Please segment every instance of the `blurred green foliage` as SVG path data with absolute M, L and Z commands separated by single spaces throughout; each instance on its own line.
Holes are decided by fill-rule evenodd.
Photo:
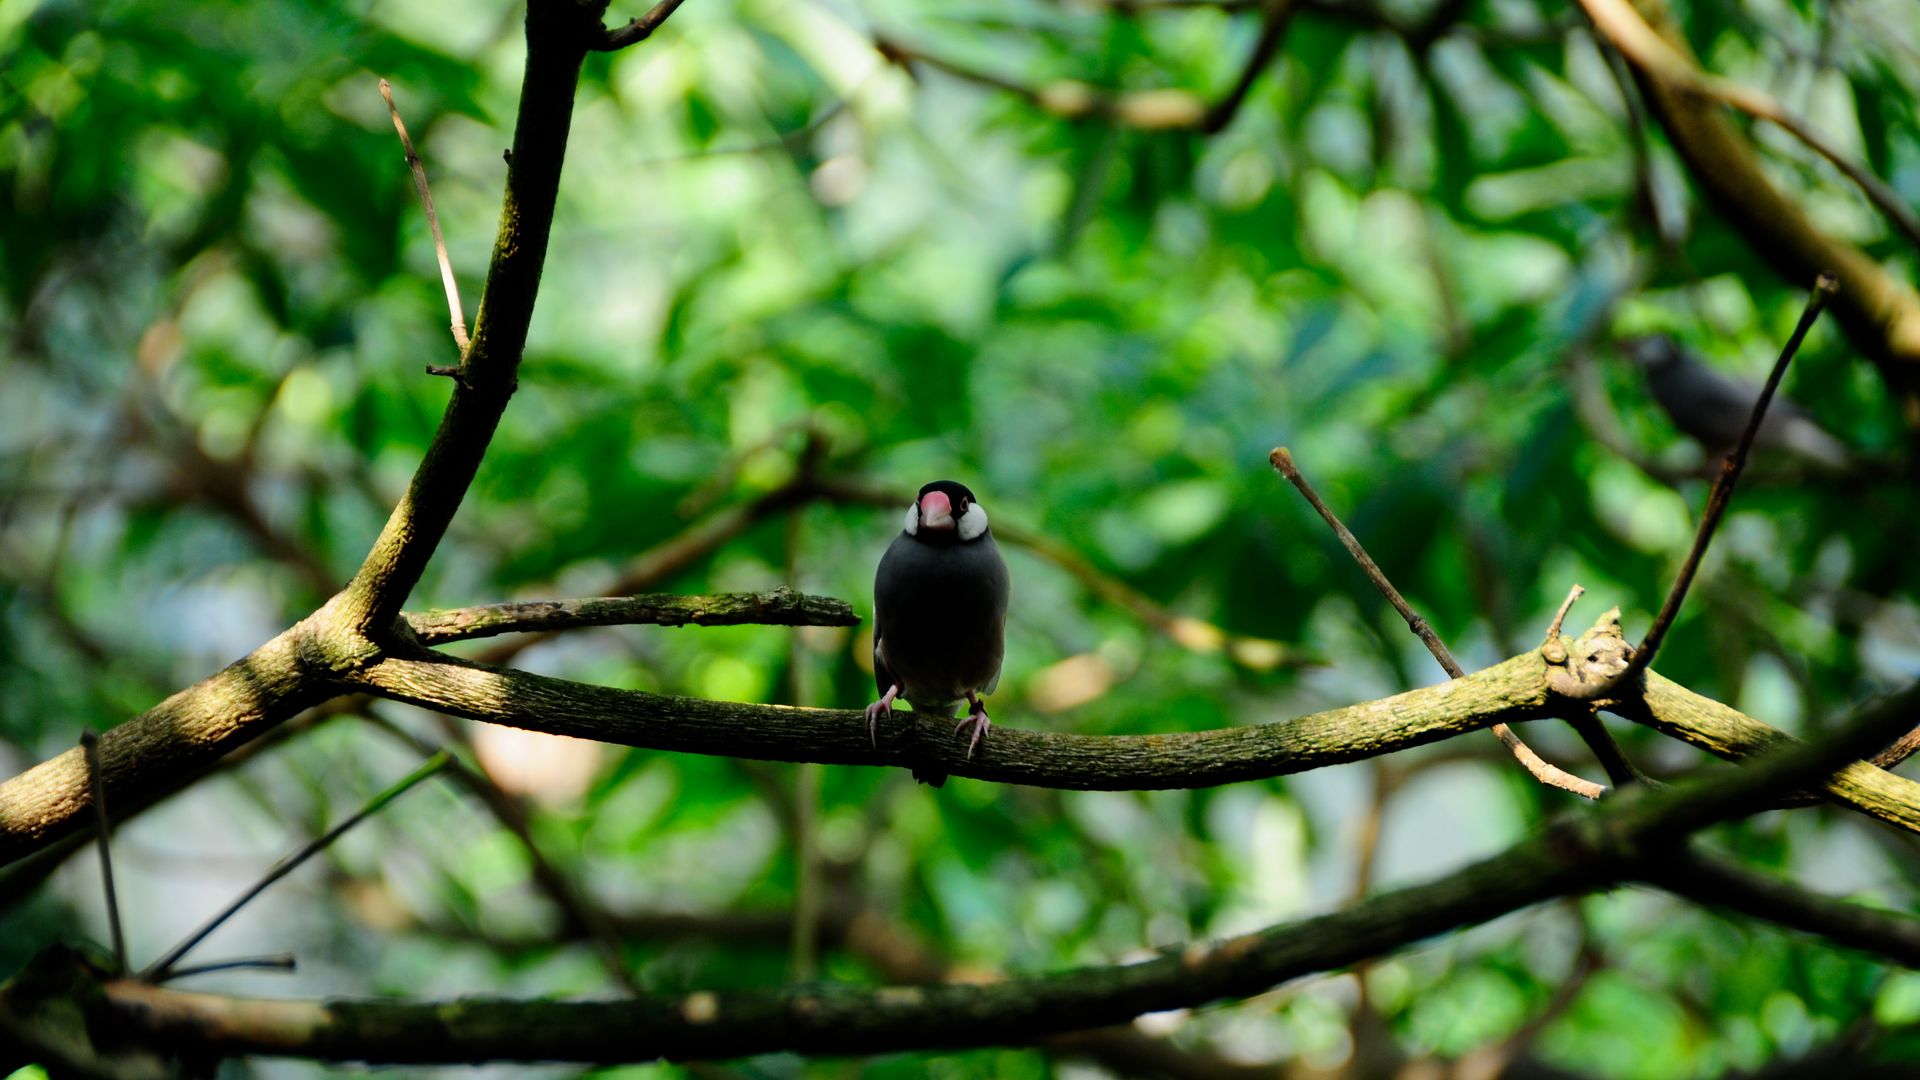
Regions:
M 966 5 L 696 0 L 644 46 L 587 63 L 541 300 L 517 397 L 413 607 L 598 593 L 638 554 L 780 489 L 814 445 L 822 478 L 902 492 L 939 475 L 967 480 L 1001 523 L 1045 534 L 1172 613 L 1307 649 L 1322 667 L 1263 669 L 1173 639 L 1050 560 L 1010 546 L 1016 593 L 999 720 L 1097 734 L 1261 723 L 1435 681 L 1440 673 L 1264 458 L 1282 443 L 1470 668 L 1530 645 L 1574 581 L 1590 591 L 1574 625 L 1616 603 L 1643 629 L 1687 543 L 1704 484 L 1669 474 L 1697 462 L 1607 343 L 1614 333 L 1669 330 L 1723 368 L 1757 377 L 1802 304 L 1704 204 L 1573 8 L 1544 0 L 1307 3 L 1231 126 L 1213 137 L 1054 117 L 1030 99 L 876 52 L 875 35 L 1036 89 L 1061 81 L 1216 98 L 1238 75 L 1259 15 L 1211 7 L 992 0 Z M 490 244 L 523 51 L 514 5 L 11 1 L 0 16 L 0 773 L 11 774 L 247 651 L 345 582 L 414 469 L 448 392 L 421 367 L 453 360 L 431 244 L 375 81 L 389 78 L 427 166 L 471 318 Z M 1288 919 L 1494 851 L 1562 804 L 1478 736 L 1385 761 L 1203 792 L 1083 795 L 954 782 L 936 793 L 885 770 L 825 769 L 814 825 L 829 926 L 852 904 L 959 970 L 1049 970 Z M 1153 1026 L 1181 1046 L 1231 1059 L 1333 1070 L 1497 1052 L 1605 1078 L 1708 1076 L 1813 1052 L 1844 1036 L 1919 1061 L 1920 984 L 1862 957 L 1633 890 L 1515 916 L 1396 958 Z M 1795 732 L 1920 672 L 1914 497 L 1896 469 L 1825 483 L 1762 459 L 1658 663 L 1663 673 Z M 219 938 L 223 952 L 296 950 L 303 974 L 204 979 L 236 992 L 589 994 L 616 987 L 530 878 L 527 851 L 461 789 L 441 783 L 400 803 Z M 481 731 L 480 756 L 536 802 L 533 838 L 610 913 L 786 913 L 800 881 L 793 767 L 524 741 Z M 121 846 L 136 959 L 156 953 L 282 852 L 412 766 L 410 748 L 347 717 L 313 728 L 128 824 Z M 1776 93 L 1913 201 L 1920 196 L 1920 17 L 1904 0 L 1693 0 L 1683 22 L 1709 68 Z M 584 680 L 741 700 L 862 705 L 871 694 L 860 633 L 628 628 L 567 634 L 517 662 Z M 870 574 L 897 512 L 820 497 L 768 515 L 656 587 L 685 592 L 791 584 L 869 605 Z M 1819 809 L 1765 816 L 1714 836 L 1749 862 L 1907 911 L 1920 903 L 1912 844 L 1858 819 Z M 777 917 L 700 934 L 636 923 L 620 950 L 646 987 L 770 984 L 793 970 Z M 1905 429 L 1872 368 L 1823 325 L 1789 375 L 1788 391 L 1871 462 L 1903 456 Z M 1773 129 L 1753 129 L 1770 171 L 1821 223 L 1911 278 L 1915 255 L 1834 170 Z M 93 869 L 76 862 L 2 919 L 0 973 L 55 936 L 103 935 Z M 1020 1050 L 807 1065 L 770 1058 L 745 1075 L 1070 1076 L 1072 1059 Z M 1629 754 L 1659 775 L 1703 766 L 1700 754 L 1615 721 Z M 821 978 L 898 979 L 872 949 L 827 935 Z M 1570 735 L 1524 732 L 1550 758 L 1598 776 Z M 440 741 L 433 719 L 390 708 L 390 721 Z M 1593 405 L 1634 454 L 1595 438 Z

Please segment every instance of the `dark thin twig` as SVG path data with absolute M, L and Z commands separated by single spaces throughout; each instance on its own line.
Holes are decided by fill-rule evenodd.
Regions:
M 422 161 L 416 152 L 396 106 L 388 80 L 382 78 L 379 82 L 380 93 L 386 103 L 402 144 L 432 235 L 450 314 L 450 329 L 463 358 L 468 348 L 469 340 L 457 284 L 437 216 Z M 442 374 L 429 366 L 429 373 Z
M 291 972 L 297 969 L 297 960 L 290 952 L 274 955 L 244 958 L 178 967 L 155 980 L 158 984 L 174 981 L 192 976 L 230 970 L 269 970 Z
M 617 51 L 646 39 L 677 10 L 685 0 L 661 0 L 641 16 L 630 20 L 628 24 L 618 29 L 605 32 L 603 36 L 589 47 L 595 51 Z
M 1464 678 L 1465 672 L 1426 621 L 1414 611 L 1367 553 L 1361 544 L 1320 497 L 1294 463 L 1288 448 L 1280 447 L 1271 452 L 1270 461 L 1275 469 L 1294 485 L 1327 523 L 1341 543 L 1375 586 L 1407 623 L 1451 678 Z M 1504 724 L 1494 724 L 1491 729 L 1530 773 L 1543 783 L 1592 799 L 1598 799 L 1606 788 L 1564 771 L 1541 758 Z
M 1261 75 L 1270 65 L 1285 38 L 1287 29 L 1298 6 L 1294 0 L 1267 0 L 1260 33 L 1234 85 L 1223 97 L 1208 109 L 1199 128 L 1205 134 L 1216 134 L 1229 126 Z
M 1786 370 L 1818 316 L 1838 289 L 1837 280 L 1831 273 L 1820 274 L 1799 321 L 1773 367 L 1734 451 L 1724 459 L 1712 488 L 1692 546 L 1656 618 L 1615 685 L 1629 685 L 1648 668 L 1674 620 L 1728 504 L 1769 405 Z
M 441 752 L 415 770 L 369 800 L 360 810 L 279 862 L 253 886 L 141 973 L 141 979 L 150 982 L 163 981 L 169 977 L 175 964 L 189 951 L 269 887 L 334 842 L 347 831 L 378 812 L 416 785 L 447 767 L 451 759 L 445 752 Z
M 128 970 L 127 953 L 115 885 L 110 848 L 111 821 L 106 807 L 103 777 L 100 761 L 99 735 L 90 729 L 82 732 L 80 739 L 88 766 L 105 900 L 110 929 L 116 973 L 123 974 Z

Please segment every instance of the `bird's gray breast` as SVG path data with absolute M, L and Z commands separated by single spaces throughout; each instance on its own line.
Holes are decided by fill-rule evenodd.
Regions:
M 882 658 L 903 689 L 902 696 L 919 708 L 944 706 L 963 699 L 969 691 L 990 692 L 998 677 L 1003 654 L 1003 634 L 1010 590 L 1008 572 L 990 534 L 973 541 L 941 544 L 924 542 L 903 534 L 896 537 L 878 565 L 875 582 L 875 611 Z

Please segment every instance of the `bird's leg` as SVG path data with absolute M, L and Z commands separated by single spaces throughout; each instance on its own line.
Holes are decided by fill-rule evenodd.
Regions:
M 967 698 L 972 707 L 968 715 L 960 720 L 955 729 L 956 733 L 971 726 L 973 730 L 967 756 L 970 760 L 991 725 L 985 706 L 974 691 L 968 691 Z
M 882 697 L 865 708 L 868 721 L 870 738 L 873 745 L 877 750 L 877 724 L 881 716 L 891 716 L 893 702 L 902 688 L 896 683 L 891 685 Z

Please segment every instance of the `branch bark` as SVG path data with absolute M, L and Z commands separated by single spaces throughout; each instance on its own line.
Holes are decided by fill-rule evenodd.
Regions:
M 766 593 L 734 593 L 694 596 L 658 595 L 522 602 L 402 614 L 421 644 L 434 645 L 511 633 L 542 632 L 600 626 L 647 624 L 669 626 L 777 625 L 790 626 L 854 626 L 859 620 L 846 600 L 803 594 L 782 586 Z
M 1153 959 L 994 982 L 868 989 L 839 986 L 643 995 L 616 1003 L 469 999 L 454 1003 L 268 1001 L 182 993 L 127 980 L 106 980 L 76 997 L 92 1010 L 87 1029 L 189 1055 L 278 1054 L 325 1060 L 416 1064 L 505 1060 L 600 1062 L 732 1058 L 767 1052 L 845 1053 L 1018 1044 L 1075 1030 L 1113 1025 L 1147 1013 L 1251 995 L 1291 979 L 1369 958 L 1557 896 L 1584 893 L 1630 879 L 1669 854 L 1687 835 L 1785 787 L 1807 782 L 1865 746 L 1897 735 L 1903 710 L 1882 704 L 1820 744 L 1778 754 L 1756 767 L 1668 791 L 1632 790 L 1593 813 L 1559 818 L 1509 850 L 1435 881 L 1382 894 L 1342 911 L 1227 940 L 1163 950 Z M 0 996 L 0 1021 L 21 1029 L 19 1018 L 45 1014 L 47 1002 L 33 989 L 53 985 L 70 994 L 79 960 L 52 950 Z
M 872 744 L 863 712 L 710 701 L 617 689 L 480 665 L 428 653 L 381 659 L 353 675 L 352 684 L 370 694 L 471 719 L 643 748 L 772 760 L 861 765 L 931 766 L 974 779 L 1076 790 L 1132 790 L 1200 787 L 1284 775 L 1388 753 L 1490 725 L 1536 718 L 1552 705 L 1540 654 L 1526 653 L 1462 679 L 1279 723 L 1191 732 L 1117 736 L 1040 732 L 996 725 L 994 739 L 968 758 L 966 740 L 954 737 L 949 717 L 935 717 L 931 723 L 901 722 L 914 714 L 902 710 Z

